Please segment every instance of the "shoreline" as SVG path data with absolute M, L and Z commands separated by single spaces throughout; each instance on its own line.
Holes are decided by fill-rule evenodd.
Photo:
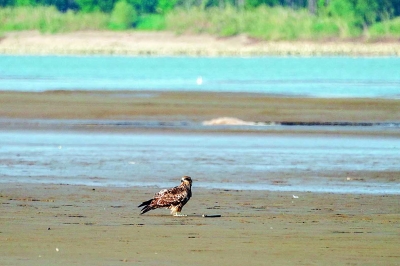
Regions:
M 22 31 L 20 32 L 6 32 L 0 40 L 0 54 L 7 55 L 106 55 L 129 56 L 249 56 L 400 56 L 400 43 L 395 41 L 364 43 L 366 42 L 336 41 L 258 41 L 243 35 L 224 38 L 220 38 L 209 35 L 180 35 L 170 32 L 153 32 L 131 31 L 124 32 L 102 31 L 88 31 L 54 34 L 41 34 L 36 31 Z
M 210 126 L 196 125 L 195 123 L 184 121 L 173 122 L 151 121 L 151 123 L 140 121 L 123 121 L 117 122 L 113 120 L 97 122 L 92 120 L 88 121 L 66 120 L 60 120 L 16 119 L 0 119 L 1 132 L 17 132 L 21 131 L 42 132 L 64 132 L 107 134 L 159 134 L 163 133 L 172 135 L 176 134 L 197 135 L 246 135 L 250 136 L 254 135 L 305 136 L 329 136 L 333 138 L 340 136 L 400 138 L 399 126 L 394 127 L 366 126 L 367 127 L 337 126 L 256 126 L 240 126 L 234 125 Z
M 345 183 L 336 185 L 332 188 L 317 188 L 322 186 L 315 184 L 311 186 L 298 186 L 294 185 L 280 186 L 272 184 L 261 188 L 255 185 L 249 183 L 225 184 L 202 185 L 195 189 L 202 191 L 239 191 L 245 193 L 279 193 L 284 194 L 289 193 L 296 194 L 311 193 L 321 195 L 354 195 L 377 196 L 400 196 L 400 190 L 388 185 L 395 180 L 399 173 L 398 171 L 374 171 L 367 173 L 369 171 L 357 171 L 352 173 L 351 178 L 347 177 L 349 183 L 354 183 L 348 188 L 343 189 L 339 186 L 345 186 Z M 97 189 L 124 189 L 135 188 L 141 190 L 151 190 L 158 191 L 166 187 L 172 187 L 177 184 L 169 182 L 160 184 L 131 183 L 122 185 L 93 183 L 87 182 L 79 182 L 75 183 L 71 182 L 62 182 L 56 181 L 50 182 L 36 181 L 38 182 L 26 181 L 5 181 L 0 184 L 7 187 L 10 186 L 67 186 Z M 369 186 L 376 185 L 372 191 L 369 187 L 356 187 L 357 182 L 364 181 L 374 175 L 379 175 L 381 179 L 390 180 L 385 187 L 380 183 L 369 183 Z M 343 176 L 347 173 L 341 172 L 337 176 Z M 283 181 L 275 181 L 279 183 Z M 379 184 L 380 188 L 376 188 Z M 286 173 L 279 173 L 283 175 Z

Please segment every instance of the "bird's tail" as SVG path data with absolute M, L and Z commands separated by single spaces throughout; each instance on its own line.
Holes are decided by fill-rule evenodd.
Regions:
M 143 214 L 151 210 L 152 208 L 149 206 L 152 200 L 153 199 L 146 201 L 141 203 L 138 207 L 140 207 L 145 206 L 141 209 L 141 213 L 139 214 Z

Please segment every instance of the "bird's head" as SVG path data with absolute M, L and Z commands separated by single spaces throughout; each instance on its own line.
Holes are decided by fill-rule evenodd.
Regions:
M 192 181 L 191 177 L 187 176 L 183 176 L 181 179 L 181 183 L 186 185 L 187 186 L 191 187 L 192 185 Z

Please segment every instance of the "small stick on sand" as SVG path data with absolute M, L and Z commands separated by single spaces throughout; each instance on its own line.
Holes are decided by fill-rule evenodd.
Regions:
M 202 217 L 205 218 L 214 218 L 221 217 L 221 215 L 220 214 L 216 214 L 210 215 L 203 214 Z

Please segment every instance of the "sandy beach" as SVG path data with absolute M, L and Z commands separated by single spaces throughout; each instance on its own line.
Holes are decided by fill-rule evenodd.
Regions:
M 339 55 L 358 56 L 400 56 L 400 44 L 396 41 L 374 42 L 352 41 L 323 41 L 319 42 L 307 41 L 295 41 L 291 42 L 285 41 L 261 41 L 243 35 L 224 38 L 220 38 L 209 35 L 180 35 L 170 32 L 151 32 L 133 31 L 123 32 L 101 31 L 92 31 L 51 34 L 43 34 L 35 31 L 5 32 L 0 39 L 0 54 L 25 55 L 99 55 L 104 54 L 108 55 L 153 56 L 178 56 L 182 55 L 197 56 L 260 56 L 264 55 L 293 56 L 335 56 Z
M 172 217 L 167 210 L 157 210 L 139 216 L 138 204 L 152 196 L 159 188 L 107 188 L 61 185 L 2 184 L 0 188 L 0 203 L 2 207 L 0 238 L 1 242 L 0 265 L 211 265 L 399 265 L 398 247 L 400 243 L 399 234 L 400 229 L 398 195 L 353 195 L 282 192 L 215 190 L 197 190 L 194 182 L 193 197 L 183 210 L 187 217 Z M 202 214 L 220 214 L 221 218 L 202 218 Z

